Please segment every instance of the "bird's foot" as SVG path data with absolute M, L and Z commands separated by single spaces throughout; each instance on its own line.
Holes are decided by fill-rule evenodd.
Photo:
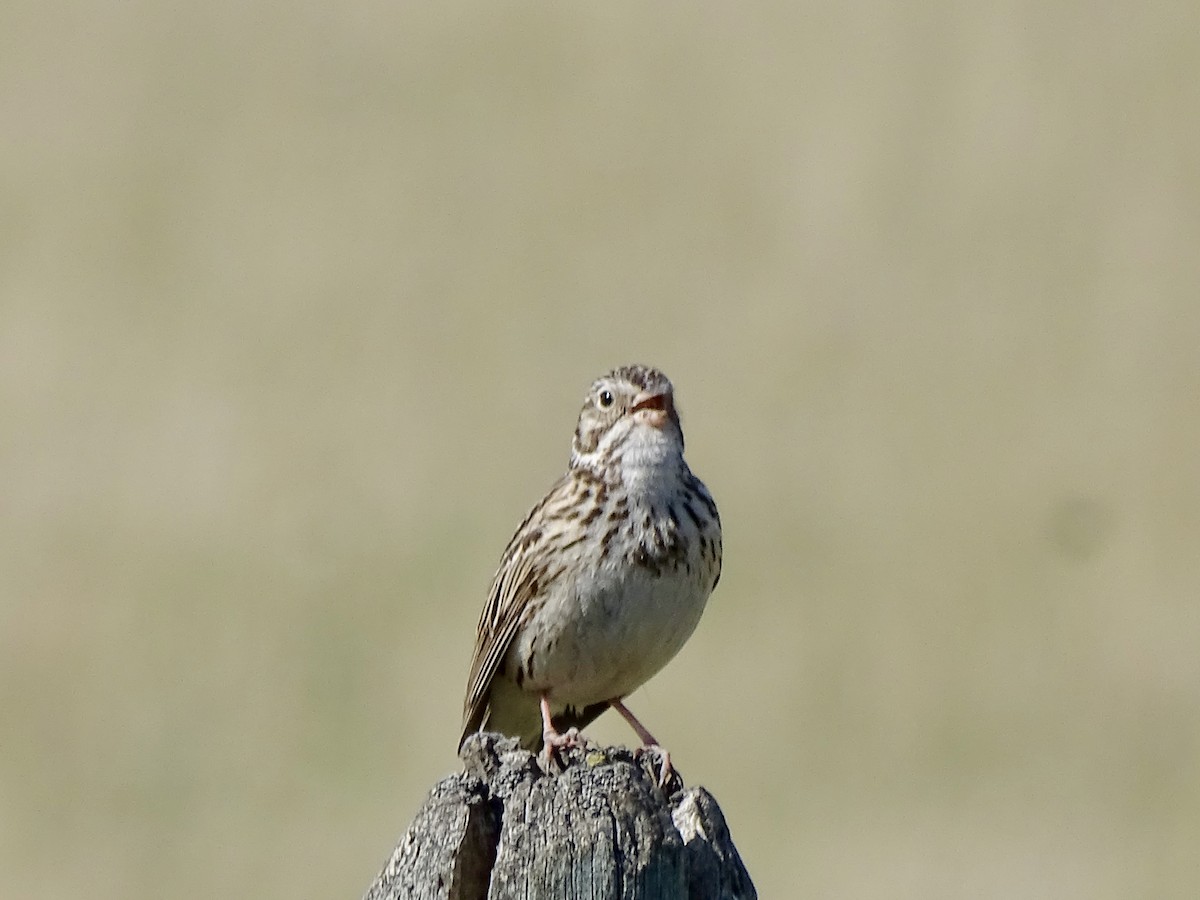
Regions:
M 552 728 L 545 729 L 543 732 L 544 752 L 547 764 L 553 764 L 556 760 L 565 768 L 562 760 L 558 755 L 559 750 L 585 745 L 585 740 L 577 728 L 573 727 L 564 732 L 560 733 Z
M 620 698 L 614 698 L 608 701 L 610 706 L 620 714 L 631 726 L 642 742 L 642 746 L 634 752 L 635 759 L 640 759 L 647 751 L 652 750 L 656 751 L 661 760 L 658 782 L 660 788 L 665 788 L 669 779 L 674 772 L 671 762 L 670 754 L 627 708 Z
M 673 768 L 669 751 L 657 743 L 649 743 L 635 750 L 634 755 L 635 760 L 639 760 L 644 756 L 652 752 L 658 756 L 660 761 L 658 776 L 658 784 L 659 788 L 665 788 L 675 772 Z

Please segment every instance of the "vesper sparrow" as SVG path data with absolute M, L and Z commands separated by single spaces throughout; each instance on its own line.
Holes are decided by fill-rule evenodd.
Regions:
M 480 619 L 465 700 L 462 742 L 477 729 L 517 736 L 528 750 L 544 745 L 547 754 L 577 739 L 577 732 L 611 706 L 629 722 L 644 745 L 659 745 L 621 701 L 659 671 L 679 650 L 695 628 L 721 573 L 722 541 L 717 505 L 683 458 L 684 440 L 670 382 L 659 370 L 637 365 L 620 368 L 594 381 L 579 415 L 568 470 L 524 519 L 505 550 Z M 671 769 L 664 750 L 663 780 Z

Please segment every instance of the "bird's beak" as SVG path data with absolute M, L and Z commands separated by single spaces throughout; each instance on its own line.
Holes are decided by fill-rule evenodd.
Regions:
M 632 407 L 630 412 L 637 413 L 646 410 L 648 414 L 645 418 L 655 427 L 663 428 L 669 420 L 677 418 L 671 393 L 664 393 L 644 396 L 638 399 Z

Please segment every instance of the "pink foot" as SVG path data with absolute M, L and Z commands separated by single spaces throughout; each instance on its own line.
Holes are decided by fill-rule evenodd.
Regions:
M 634 753 L 635 759 L 639 759 L 651 750 L 657 751 L 661 759 L 658 781 L 659 788 L 665 788 L 670 778 L 674 773 L 669 750 L 655 743 L 651 743 L 637 749 Z
M 543 731 L 544 753 L 548 764 L 553 763 L 557 750 L 583 745 L 585 741 L 577 728 L 573 727 L 564 732 L 560 733 L 554 728 L 547 698 L 543 696 L 540 702 L 543 724 Z
M 631 726 L 644 745 L 635 752 L 635 758 L 639 758 L 649 749 L 657 749 L 662 759 L 659 775 L 659 787 L 665 787 L 669 778 L 673 771 L 670 754 L 624 705 L 620 698 L 609 700 L 610 706 L 620 714 Z
M 552 729 L 543 731 L 544 751 L 548 762 L 552 760 L 556 750 L 580 746 L 585 743 L 577 728 L 572 727 L 565 732 L 560 733 Z

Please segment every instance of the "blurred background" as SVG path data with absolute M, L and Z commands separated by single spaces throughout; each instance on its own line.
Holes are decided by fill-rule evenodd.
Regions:
M 279 3 L 5 3 L 0 23 L 0 890 L 6 898 L 360 897 L 433 784 L 458 766 L 454 751 L 476 619 L 496 561 L 516 524 L 565 466 L 577 410 L 593 377 L 632 360 L 660 365 L 677 385 L 692 465 L 716 495 L 725 523 L 726 573 L 692 642 L 630 705 L 670 748 L 684 777 L 715 792 L 762 897 L 945 898 L 1179 898 L 1200 896 L 1200 114 L 1200 7 L 1193 3 L 807 4 Z M 605 716 L 593 736 L 629 744 L 634 735 Z

